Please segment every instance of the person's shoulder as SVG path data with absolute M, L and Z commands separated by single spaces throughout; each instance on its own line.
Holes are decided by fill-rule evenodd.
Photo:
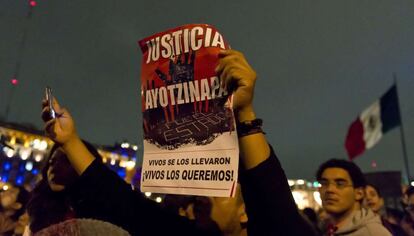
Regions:
M 392 236 L 392 235 L 388 230 L 382 223 L 381 219 L 379 215 L 374 213 L 371 209 L 362 208 L 361 210 L 355 212 L 353 219 L 353 220 L 357 220 L 359 222 L 358 226 L 359 230 L 357 230 L 355 236 L 357 235 L 382 236 Z
M 365 227 L 366 229 L 369 233 L 369 235 L 376 236 L 392 236 L 392 235 L 386 227 L 380 221 L 378 222 L 369 222 L 365 224 Z

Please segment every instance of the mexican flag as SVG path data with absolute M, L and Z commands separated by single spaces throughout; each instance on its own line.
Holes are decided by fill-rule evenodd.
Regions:
M 401 124 L 400 114 L 398 100 L 397 90 L 396 85 L 393 85 L 380 99 L 376 101 L 363 111 L 350 126 L 348 132 L 345 143 L 345 147 L 347 151 L 348 155 L 351 160 L 361 154 L 367 149 L 371 148 L 377 143 L 385 133 Z

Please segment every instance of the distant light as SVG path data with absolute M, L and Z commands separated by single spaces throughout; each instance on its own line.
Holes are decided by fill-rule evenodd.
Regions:
M 23 146 L 26 148 L 29 148 L 30 146 L 30 145 L 29 141 L 25 141 Z
M 292 180 L 288 180 L 288 183 L 291 188 L 295 183 L 296 182 Z
M 126 173 L 125 169 L 122 168 L 117 171 L 118 176 L 122 177 L 120 178 L 125 178 L 126 174 Z
M 292 191 L 292 195 L 296 204 L 297 205 L 299 209 L 303 209 L 308 206 L 309 206 L 309 201 L 306 196 L 306 192 L 302 191 L 294 191 L 296 190 Z
M 29 4 L 31 7 L 35 7 L 37 4 L 37 2 L 33 0 L 30 0 L 29 3 Z
M 376 168 L 377 166 L 377 165 L 376 161 L 372 161 L 371 166 L 372 168 Z
M 33 175 L 37 175 L 39 172 L 39 170 L 35 169 L 33 169 L 32 172 Z
M 39 139 L 35 139 L 35 141 L 34 139 L 32 144 L 33 148 L 38 149 L 39 149 L 40 144 L 40 140 Z
M 127 164 L 127 161 L 123 160 L 122 159 L 119 163 L 119 166 L 123 168 L 125 168 Z
M 301 185 L 305 184 L 305 181 L 303 179 L 300 179 L 295 182 L 299 185 Z
M 47 142 L 44 140 L 42 140 L 39 144 L 39 145 L 38 149 L 42 151 L 46 150 L 48 146 Z
M 25 168 L 27 171 L 31 171 L 33 168 L 33 163 L 30 161 L 26 163 Z
M 14 137 L 12 137 L 10 141 L 11 146 L 12 145 L 15 145 L 16 143 L 16 138 Z
M 126 143 L 122 143 L 121 146 L 123 148 L 129 148 L 130 146 L 130 144 L 125 142 Z
M 5 162 L 3 165 L 4 170 L 6 170 L 7 171 L 11 169 L 11 163 L 9 162 Z
M 8 185 L 4 185 L 3 188 L 4 191 L 6 191 L 10 188 L 9 187 Z
M 21 148 L 20 151 L 20 153 L 19 153 L 22 160 L 27 160 L 29 157 L 31 153 L 31 150 L 27 148 Z
M 320 185 L 318 181 L 314 181 L 313 184 L 314 187 L 317 188 L 315 187 L 320 187 Z
M 15 152 L 13 149 L 6 147 L 4 147 L 3 150 L 6 155 L 6 156 L 10 158 L 14 156 Z
M 413 185 L 414 187 L 414 181 L 413 181 L 410 183 L 412 187 Z
M 14 78 L 14 79 L 11 80 L 12 85 L 17 85 L 18 84 L 18 80 Z
M 111 159 L 111 160 L 110 164 L 113 165 L 117 164 L 116 163 L 116 160 L 115 159 Z
M 18 176 L 16 179 L 16 184 L 18 185 L 22 185 L 24 181 L 24 177 L 22 176 Z
M 6 156 L 10 158 L 14 156 L 15 152 L 13 149 L 8 149 L 6 153 Z
M 161 203 L 162 202 L 162 198 L 160 197 L 158 197 L 154 200 L 158 203 Z
M 3 182 L 7 182 L 9 177 L 8 178 L 8 174 L 3 174 L 1 178 Z M 8 187 L 7 186 L 7 188 L 8 188 Z
M 144 193 L 146 197 L 149 197 L 153 194 L 150 192 L 146 192 Z
M 43 158 L 42 154 L 39 153 L 35 155 L 34 159 L 36 162 L 40 162 Z
M 132 170 L 135 166 L 135 161 L 131 160 L 127 162 L 126 165 L 126 169 L 128 170 Z
M 137 151 L 138 150 L 138 146 L 137 145 L 133 145 L 133 147 L 132 147 L 134 151 Z
M 318 204 L 321 206 L 322 206 L 322 201 L 321 200 L 320 193 L 317 191 L 316 190 L 313 194 L 314 199 L 317 203 Z

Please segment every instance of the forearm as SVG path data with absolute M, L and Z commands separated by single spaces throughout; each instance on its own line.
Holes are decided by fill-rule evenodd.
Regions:
M 161 209 L 159 204 L 132 190 L 131 186 L 124 181 L 114 172 L 110 170 L 103 164 L 95 160 L 84 172 L 70 190 L 71 198 L 74 204 L 73 206 L 79 217 L 97 219 L 112 223 L 125 229 L 133 235 L 165 235 L 169 234 L 176 235 L 198 235 L 203 236 L 204 234 L 196 229 L 192 222 L 185 218 Z M 158 226 L 163 224 L 163 228 Z
M 252 169 L 258 165 L 263 162 L 269 157 L 270 153 L 270 149 L 264 134 L 262 133 L 256 133 L 239 138 L 239 144 L 241 160 L 246 170 Z M 256 115 L 251 105 L 249 107 L 242 110 L 236 111 L 236 118 L 239 123 L 247 121 L 256 119 Z
M 76 135 L 75 135 L 71 138 L 65 143 L 62 146 L 72 166 L 79 175 L 81 175 L 88 167 L 91 164 L 95 158 L 89 151 L 83 143 L 81 139 Z

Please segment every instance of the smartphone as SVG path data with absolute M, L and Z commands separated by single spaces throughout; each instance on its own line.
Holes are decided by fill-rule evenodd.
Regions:
M 48 103 L 49 109 L 49 114 L 51 119 L 55 119 L 56 117 L 56 113 L 53 107 L 53 99 L 52 90 L 48 85 L 45 90 L 45 97 Z

